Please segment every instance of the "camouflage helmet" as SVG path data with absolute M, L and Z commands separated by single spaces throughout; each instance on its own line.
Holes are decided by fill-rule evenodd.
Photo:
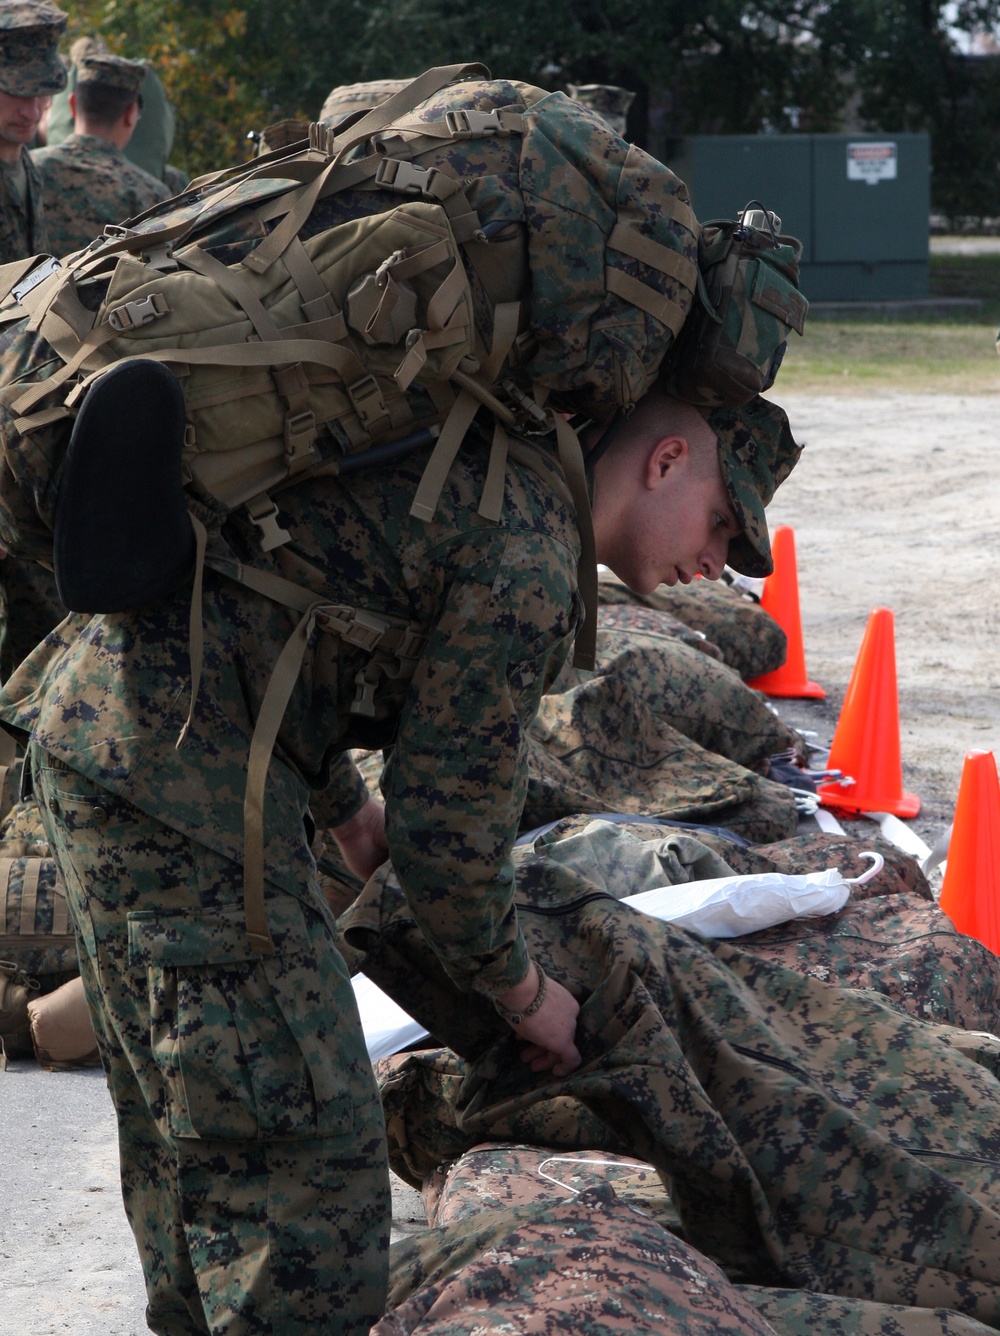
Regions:
M 68 21 L 68 15 L 47 0 L 4 0 L 0 5 L 0 90 L 12 96 L 28 98 L 48 96 L 60 92 L 66 85 L 67 73 L 57 51 L 58 40 Z
M 773 568 L 765 511 L 779 485 L 788 475 L 798 460 L 802 448 L 793 438 L 786 413 L 776 404 L 758 395 L 748 403 L 737 408 L 724 406 L 702 411 L 707 423 L 716 435 L 722 473 L 741 533 L 730 541 L 727 561 L 733 569 L 743 574 L 760 577 L 772 574 Z

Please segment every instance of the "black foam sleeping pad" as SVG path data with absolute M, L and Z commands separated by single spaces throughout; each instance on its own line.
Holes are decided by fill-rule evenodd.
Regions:
M 181 455 L 185 437 L 185 401 L 177 378 L 161 363 L 131 358 L 117 364 L 90 387 L 75 422 L 60 477 L 54 528 L 53 561 L 58 593 L 65 606 L 74 611 L 94 613 L 133 611 L 179 590 L 192 575 L 195 561 L 195 541 L 182 486 Z

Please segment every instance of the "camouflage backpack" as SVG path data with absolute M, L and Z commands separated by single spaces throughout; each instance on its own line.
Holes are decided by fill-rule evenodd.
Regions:
M 226 510 L 245 505 L 269 548 L 283 542 L 273 492 L 308 475 L 384 463 L 387 454 L 438 439 L 412 513 L 429 518 L 461 440 L 481 408 L 493 415 L 494 453 L 481 513 L 498 517 L 509 433 L 555 436 L 580 517 L 585 554 L 581 569 L 588 604 L 596 605 L 596 583 L 581 456 L 563 414 L 610 415 L 635 404 L 650 387 L 694 300 L 699 229 L 683 184 L 665 167 L 616 136 L 599 116 L 560 94 L 491 78 L 483 66 L 430 70 L 343 131 L 318 123 L 305 143 L 194 182 L 187 193 L 106 234 L 56 268 L 30 259 L 7 269 L 0 284 L 2 334 L 3 539 L 15 551 L 50 562 L 57 471 L 74 416 L 93 381 L 121 359 L 152 358 L 170 366 L 182 381 L 188 422 L 184 461 L 190 495 Z

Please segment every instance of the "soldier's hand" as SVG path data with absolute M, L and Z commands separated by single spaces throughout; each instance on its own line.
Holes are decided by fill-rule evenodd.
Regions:
M 340 825 L 331 829 L 345 863 L 354 874 L 366 882 L 388 858 L 389 854 L 385 831 L 385 808 L 381 801 L 372 796 L 356 814 Z
M 521 1058 L 536 1073 L 551 1071 L 554 1076 L 566 1076 L 581 1064 L 581 1056 L 575 1044 L 575 1035 L 579 1004 L 569 991 L 549 976 L 546 995 L 538 1011 L 510 1027 L 516 1034 L 527 1042 L 521 1053 Z M 517 1012 L 530 1006 L 538 992 L 537 967 L 533 966 L 526 979 L 498 999 L 504 1010 Z

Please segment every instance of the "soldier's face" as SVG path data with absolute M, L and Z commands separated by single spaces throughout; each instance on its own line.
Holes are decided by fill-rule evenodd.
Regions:
M 698 575 L 718 580 L 727 559 L 729 542 L 739 531 L 714 450 L 707 465 L 698 462 L 687 447 L 679 448 L 676 438 L 668 438 L 647 463 L 641 486 L 628 490 L 612 517 L 602 511 L 600 487 L 595 492 L 595 534 L 598 544 L 598 560 L 610 567 L 634 592 L 649 594 L 660 584 L 687 584 Z
M 20 97 L 0 91 L 0 156 L 9 161 L 16 161 L 22 145 L 30 143 L 36 134 L 41 118 L 51 100 L 48 96 Z

